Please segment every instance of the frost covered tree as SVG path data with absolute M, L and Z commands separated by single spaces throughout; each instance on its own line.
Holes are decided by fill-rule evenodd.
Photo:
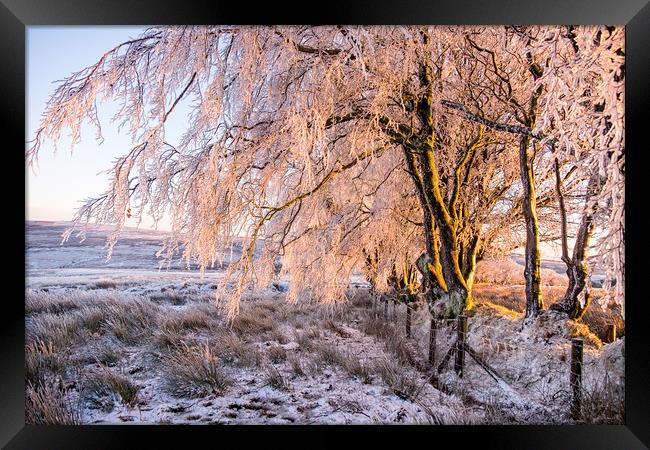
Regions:
M 533 114 L 529 105 L 544 82 L 544 92 L 553 92 L 552 83 L 573 83 L 578 74 L 556 62 L 540 77 L 530 79 L 531 63 L 525 52 L 536 54 L 534 64 L 549 65 L 540 56 L 562 40 L 563 28 L 539 29 L 531 40 L 531 32 L 501 27 L 157 27 L 106 52 L 97 63 L 65 78 L 52 95 L 27 156 L 34 163 L 44 140 L 58 140 L 63 130 L 69 127 L 74 144 L 79 142 L 82 123 L 90 122 L 102 138 L 98 107 L 103 102 L 116 102 L 121 106 L 113 118 L 130 133 L 134 145 L 115 161 L 108 191 L 87 201 L 79 210 L 75 223 L 94 221 L 116 225 L 110 244 L 114 245 L 127 216 L 171 217 L 173 237 L 159 254 L 170 258 L 180 251 L 188 264 L 194 260 L 204 269 L 217 263 L 219 251 L 243 237 L 242 257 L 228 267 L 217 295 L 227 294 L 230 315 L 237 314 L 240 295 L 251 284 L 265 285 L 273 278 L 276 259 L 282 257 L 282 273 L 290 278 L 289 300 L 312 296 L 329 303 L 343 299 L 353 270 L 367 270 L 377 289 L 385 290 L 394 266 L 414 260 L 424 277 L 428 307 L 438 315 L 454 316 L 471 306 L 475 264 L 513 219 L 522 205 L 517 183 L 522 140 L 538 137 L 553 123 L 555 144 L 568 154 L 579 144 L 571 138 L 580 135 L 580 126 L 569 125 L 582 118 L 568 106 L 576 99 L 540 95 Z M 166 139 L 165 124 L 181 103 L 190 111 L 185 134 L 175 143 Z M 524 119 L 523 134 L 504 133 L 496 124 Z M 450 112 L 449 105 L 461 105 L 483 121 L 468 121 L 466 115 Z M 513 55 L 504 69 L 489 62 L 504 51 Z M 503 78 L 511 77 L 513 93 L 504 92 Z M 611 116 L 612 132 L 619 132 L 618 117 Z M 381 254 L 369 270 L 368 255 Z
M 537 214 L 537 186 L 551 179 L 549 173 L 556 172 L 555 182 L 558 195 L 562 238 L 562 259 L 566 263 L 569 286 L 563 300 L 553 308 L 566 312 L 573 318 L 581 317 L 589 303 L 589 286 L 586 262 L 586 255 L 597 217 L 601 216 L 601 238 L 598 245 L 601 261 L 608 269 L 608 278 L 618 280 L 614 297 L 622 300 L 624 275 L 624 31 L 614 27 L 568 27 L 518 27 L 488 28 L 466 38 L 475 52 L 475 58 L 488 68 L 488 83 L 482 76 L 475 84 L 484 94 L 482 103 L 493 102 L 488 116 L 466 105 L 446 101 L 446 106 L 459 111 L 469 120 L 503 132 L 519 136 L 519 162 L 523 197 L 522 208 L 526 232 L 525 260 L 526 300 L 526 319 L 532 319 L 543 307 L 540 291 L 540 232 Z M 581 216 L 572 258 L 568 256 L 567 233 L 567 213 L 562 192 L 567 178 L 572 178 L 572 185 L 583 185 L 585 202 L 574 211 Z M 561 176 L 560 159 L 568 169 Z

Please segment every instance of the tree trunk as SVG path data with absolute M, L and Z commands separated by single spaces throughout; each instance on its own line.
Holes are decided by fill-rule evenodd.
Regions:
M 528 155 L 530 139 L 527 135 L 520 138 L 519 154 L 520 170 L 523 189 L 523 211 L 526 229 L 525 268 L 524 272 L 526 287 L 526 306 L 525 323 L 528 323 L 539 314 L 543 307 L 540 289 L 540 282 L 541 280 L 540 271 L 539 233 L 536 206 L 536 197 L 532 162 Z
M 402 144 L 408 171 L 415 185 L 423 214 L 426 245 L 426 258 L 417 265 L 428 284 L 427 301 L 433 317 L 456 317 L 472 306 L 472 298 L 459 265 L 459 243 L 457 237 L 458 220 L 450 213 L 443 197 L 434 152 L 436 140 L 432 114 L 433 90 L 432 82 L 433 76 L 429 60 L 425 58 L 420 67 L 419 79 L 425 93 L 417 99 L 415 114 L 420 125 L 417 135 L 406 138 Z M 429 42 L 427 33 L 423 31 L 422 36 L 425 44 Z
M 585 212 L 582 217 L 578 230 L 572 258 L 566 258 L 567 272 L 569 284 L 562 300 L 551 307 L 551 309 L 567 313 L 570 319 L 581 319 L 591 302 L 591 287 L 586 260 L 586 254 L 594 227 L 594 216 L 597 209 L 597 203 L 589 204 L 590 198 L 598 193 L 602 187 L 602 180 L 598 173 L 594 173 L 590 178 L 587 189 L 586 201 L 587 203 Z M 562 200 L 560 204 L 561 210 L 565 208 Z M 564 225 L 563 234 L 567 232 Z M 564 212 L 563 216 L 565 221 L 566 214 Z M 556 164 L 556 172 L 559 170 Z

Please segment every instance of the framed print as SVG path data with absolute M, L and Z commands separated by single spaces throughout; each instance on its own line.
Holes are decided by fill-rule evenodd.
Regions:
M 464 446 L 470 436 L 496 448 L 648 448 L 648 357 L 642 279 L 646 255 L 643 186 L 650 7 L 642 1 L 510 4 L 506 1 L 483 2 L 331 4 L 312 16 L 271 4 L 246 9 L 224 2 L 49 2 L 1 0 L 2 98 L 7 154 L 25 169 L 25 195 L 6 195 L 17 208 L 5 218 L 9 252 L 3 333 L 2 444 L 9 448 L 113 448 L 156 437 L 183 444 L 190 436 L 238 433 L 243 427 L 259 433 L 375 433 L 382 437 L 445 438 Z

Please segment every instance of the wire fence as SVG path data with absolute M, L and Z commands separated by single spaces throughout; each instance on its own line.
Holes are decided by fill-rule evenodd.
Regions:
M 560 403 L 568 407 L 571 418 L 577 421 L 581 418 L 583 390 L 583 339 L 573 338 L 568 359 L 563 353 L 559 359 L 550 353 L 531 355 L 530 348 L 519 345 L 521 337 L 512 334 L 512 330 L 489 323 L 485 318 L 462 315 L 455 318 L 442 318 L 432 319 L 425 304 L 405 304 L 384 296 L 377 296 L 372 306 L 373 313 L 400 326 L 403 320 L 405 337 L 415 343 L 416 347 L 428 362 L 427 368 L 432 384 L 436 384 L 439 375 L 452 370 L 461 381 L 470 371 L 480 371 L 488 375 L 494 382 L 525 403 L 533 406 L 547 415 L 552 414 L 547 408 L 531 398 L 543 399 L 545 403 Z M 532 363 L 544 366 L 545 372 L 543 377 L 532 370 Z M 551 345 L 551 337 L 542 335 L 529 337 Z M 499 366 L 504 360 L 518 362 L 511 368 Z M 512 384 L 516 384 L 527 393 L 521 394 L 512 388 Z M 519 363 L 522 361 L 531 361 L 528 365 Z

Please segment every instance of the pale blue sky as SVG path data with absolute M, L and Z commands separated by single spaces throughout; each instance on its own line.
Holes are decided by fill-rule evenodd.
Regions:
M 100 145 L 91 126 L 83 128 L 82 139 L 71 155 L 66 134 L 62 138 L 56 155 L 53 143 L 47 141 L 39 154 L 39 164 L 36 175 L 28 168 L 26 180 L 26 219 L 31 220 L 71 220 L 77 207 L 84 198 L 94 196 L 104 191 L 107 185 L 108 175 L 101 172 L 109 168 L 112 160 L 130 146 L 130 138 L 124 134 L 118 135 L 115 128 L 105 120 L 102 124 L 105 141 Z M 26 37 L 27 44 L 26 93 L 27 138 L 32 139 L 48 98 L 56 86 L 54 82 L 96 62 L 103 53 L 123 41 L 140 34 L 147 27 L 107 26 L 92 27 L 78 26 L 34 26 L 27 28 Z M 151 221 L 145 221 L 141 226 L 150 227 Z M 159 228 L 167 228 L 164 223 Z

